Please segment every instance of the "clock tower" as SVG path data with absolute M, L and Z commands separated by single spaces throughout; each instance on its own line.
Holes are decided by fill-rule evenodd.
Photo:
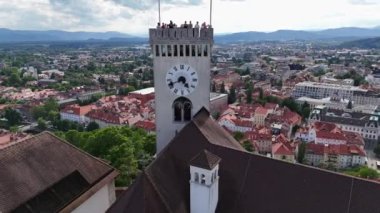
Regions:
M 160 153 L 175 136 L 193 117 L 202 107 L 209 109 L 210 89 L 210 61 L 213 42 L 213 28 L 159 28 L 149 30 L 150 43 L 152 51 L 153 59 L 155 94 L 156 132 L 157 153 Z

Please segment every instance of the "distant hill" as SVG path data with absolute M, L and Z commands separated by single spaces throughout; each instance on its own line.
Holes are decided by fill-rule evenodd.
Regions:
M 341 44 L 340 47 L 347 48 L 356 48 L 373 49 L 380 49 L 380 37 L 375 37 L 377 38 L 371 38 L 358 40 L 346 42 Z
M 323 40 L 346 41 L 375 37 L 380 37 L 380 27 L 372 28 L 364 28 L 348 27 L 346 28 L 340 28 L 315 31 L 285 30 L 280 30 L 268 33 L 252 31 L 248 32 L 241 32 L 215 36 L 215 41 L 218 43 L 246 42 L 265 41 L 278 41 L 301 40 Z M 47 31 L 10 30 L 8 29 L 0 28 L 0 43 L 15 42 L 28 42 L 51 41 L 110 41 L 110 42 L 114 41 L 121 42 L 135 41 L 142 42 L 147 41 L 147 38 L 139 37 L 117 32 L 71 32 L 55 30 Z
M 18 30 L 12 30 L 0 28 L 0 42 L 24 42 L 47 41 L 82 41 L 91 39 L 98 40 L 106 40 L 114 38 L 121 38 L 125 39 L 129 38 L 137 38 L 130 35 L 117 32 L 71 32 L 55 30 L 47 31 L 40 31 Z
M 228 43 L 233 42 L 243 42 L 266 41 L 278 41 L 301 40 L 331 40 L 331 39 L 343 41 L 352 40 L 363 38 L 380 37 L 380 28 L 362 28 L 349 27 L 345 28 L 341 28 L 331 29 L 316 31 L 308 31 L 286 30 L 280 30 L 273 32 L 266 33 L 253 31 L 249 32 L 243 32 L 224 35 L 220 35 L 215 37 L 216 42 Z

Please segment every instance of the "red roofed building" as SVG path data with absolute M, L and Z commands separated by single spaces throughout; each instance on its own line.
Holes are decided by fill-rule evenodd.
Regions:
M 258 131 L 249 131 L 251 132 L 246 132 L 245 136 L 248 140 L 252 142 L 257 149 L 258 152 L 262 154 L 271 153 L 272 149 L 272 135 L 269 133 L 261 133 Z
M 343 131 L 343 133 L 346 138 L 347 144 L 350 145 L 355 145 L 359 146 L 361 149 L 365 149 L 364 148 L 365 143 L 363 138 L 359 133 L 349 132 Z
M 315 166 L 319 166 L 326 165 L 330 164 L 339 169 L 348 167 L 365 165 L 366 152 L 360 147 L 356 145 L 345 145 L 347 144 L 339 145 L 335 145 L 319 144 L 309 143 L 306 145 L 305 162 L 308 164 Z
M 258 107 L 255 111 L 254 117 L 254 121 L 256 125 L 263 126 L 265 125 L 265 120 L 268 115 L 269 114 L 268 109 L 267 109 L 263 107 Z
M 276 159 L 283 160 L 294 163 L 295 161 L 295 156 L 293 150 L 288 146 L 282 143 L 274 143 L 272 147 L 272 158 Z
M 80 123 L 85 123 L 88 121 L 85 116 L 87 113 L 91 111 L 94 107 L 93 105 L 81 106 L 80 106 L 76 104 L 72 105 L 69 105 L 64 108 L 60 111 L 60 115 L 62 120 L 68 120 Z
M 0 129 L 0 149 L 4 148 L 22 139 L 29 137 L 29 135 L 24 133 L 13 133 L 6 130 Z
M 156 128 L 156 126 L 154 122 L 146 120 L 141 120 L 137 122 L 134 125 L 135 127 L 144 129 L 145 130 L 150 133 L 155 132 Z
M 130 92 L 128 96 L 140 100 L 142 104 L 144 104 L 149 101 L 154 99 L 155 95 L 154 87 L 150 87 L 152 88 L 147 88 Z
M 243 132 L 252 131 L 254 124 L 253 122 L 249 120 L 245 120 L 237 118 L 235 115 L 227 114 L 225 115 L 224 115 L 220 118 L 218 120 L 219 125 L 226 128 L 231 131 L 234 132 L 238 131 L 239 132 Z
M 275 112 L 278 107 L 278 104 L 272 103 L 266 103 L 264 107 L 265 108 L 270 112 L 268 113 L 272 113 Z
M 317 131 L 316 134 L 315 143 L 318 144 L 327 144 L 331 145 L 333 144 L 337 145 L 342 144 L 346 144 L 346 137 L 341 133 L 335 132 L 337 133 L 325 131 Z

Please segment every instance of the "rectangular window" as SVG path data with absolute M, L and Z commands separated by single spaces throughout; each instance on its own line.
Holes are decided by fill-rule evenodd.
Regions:
M 180 45 L 180 57 L 183 57 L 184 56 L 184 52 L 183 45 Z
M 186 56 L 190 56 L 190 46 L 188 45 L 186 45 Z
M 159 57 L 160 56 L 159 51 L 159 45 L 155 45 L 155 53 L 156 57 Z
M 191 50 L 193 58 L 194 57 L 196 56 L 196 52 L 195 45 L 191 45 Z
M 166 55 L 166 45 L 161 45 L 161 54 L 164 58 Z
M 174 45 L 174 51 L 173 49 L 174 55 L 176 58 L 178 56 L 178 52 L 177 45 Z
M 197 45 L 197 51 L 198 57 L 201 57 L 202 55 L 202 45 Z
M 172 46 L 171 45 L 167 45 L 168 55 L 168 57 L 171 57 L 172 55 Z
M 208 55 L 208 45 L 204 45 L 204 55 L 203 56 L 207 57 Z

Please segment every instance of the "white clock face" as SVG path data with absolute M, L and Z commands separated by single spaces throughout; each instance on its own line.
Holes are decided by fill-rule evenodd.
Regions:
M 194 69 L 189 65 L 184 64 L 174 65 L 171 69 L 170 68 L 166 75 L 166 83 L 169 89 L 175 94 L 179 96 L 186 96 L 193 92 L 197 86 L 198 84 L 198 76 L 196 70 Z

